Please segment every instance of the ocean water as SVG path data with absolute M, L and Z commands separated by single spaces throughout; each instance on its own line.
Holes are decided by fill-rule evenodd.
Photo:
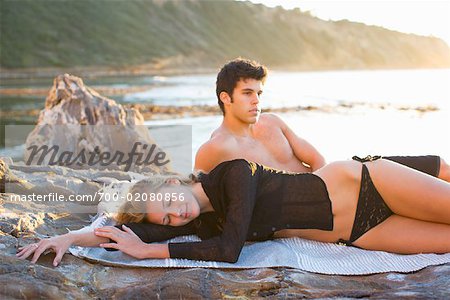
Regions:
M 274 71 L 270 72 L 261 101 L 262 108 L 313 106 L 323 109 L 310 111 L 305 110 L 279 114 L 297 134 L 311 143 L 330 161 L 348 159 L 355 155 L 377 154 L 386 155 L 409 155 L 438 154 L 450 161 L 450 69 L 434 70 L 347 71 L 307 72 L 288 72 Z M 195 105 L 217 105 L 215 93 L 215 74 L 163 77 L 159 76 L 138 78 L 132 81 L 119 79 L 102 84 L 132 86 L 138 82 L 153 86 L 146 91 L 128 94 L 115 100 L 124 103 L 150 103 L 160 105 L 190 106 Z M 180 124 L 192 126 L 192 159 L 200 146 L 221 123 L 221 116 L 202 117 L 166 120 L 155 120 L 146 122 L 150 127 L 158 125 L 170 126 Z M 19 147 L 0 150 L 0 156 L 9 156 L 13 152 L 17 155 L 23 148 Z M 434 111 L 423 112 L 413 109 L 417 107 L 435 107 Z
M 305 111 L 284 113 L 279 114 L 298 136 L 308 141 L 325 157 L 328 162 L 349 159 L 354 155 L 363 156 L 370 155 L 426 155 L 430 154 L 439 155 L 450 162 L 450 152 L 449 125 L 450 115 L 441 111 L 422 114 L 414 112 L 406 112 L 374 110 L 367 111 L 334 113 Z M 219 126 L 222 120 L 222 116 L 209 116 L 205 117 L 154 121 L 146 121 L 147 126 L 192 125 L 192 163 L 194 162 L 195 154 L 199 147 L 208 140 L 213 130 Z
M 448 108 L 450 101 L 450 69 L 432 70 L 349 71 L 305 72 L 291 72 L 271 71 L 265 85 L 261 104 L 263 108 L 278 107 L 333 105 L 343 103 L 393 104 L 398 105 L 431 105 Z M 126 95 L 122 101 L 133 103 L 138 102 L 151 103 L 159 105 L 176 105 L 180 106 L 199 105 L 216 105 L 217 101 L 215 94 L 215 74 L 199 75 L 164 77 L 154 77 L 153 81 L 157 86 L 146 91 Z
M 350 159 L 353 155 L 379 154 L 384 155 L 413 155 L 436 154 L 450 161 L 450 69 L 438 70 L 349 71 L 317 72 L 271 72 L 265 85 L 261 104 L 262 108 L 306 106 L 333 107 L 329 110 L 288 112 L 279 114 L 297 135 L 313 144 L 329 161 Z M 164 79 L 168 86 L 162 86 L 146 92 L 127 96 L 127 101 L 138 98 L 140 102 L 145 99 L 163 105 L 167 103 L 183 105 L 210 104 L 217 105 L 214 90 L 215 75 L 205 76 L 181 76 Z M 219 126 L 222 120 L 221 116 L 154 121 L 148 121 L 147 125 L 172 125 L 177 124 L 192 125 L 192 148 L 193 158 L 200 145 L 209 138 L 213 130 Z M 419 112 L 415 107 L 436 107 L 435 111 Z

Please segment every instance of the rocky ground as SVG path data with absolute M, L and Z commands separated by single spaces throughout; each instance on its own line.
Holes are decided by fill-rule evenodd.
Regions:
M 66 254 L 60 266 L 55 268 L 51 265 L 54 254 L 45 255 L 35 264 L 14 258 L 17 247 L 36 241 L 36 234 L 46 234 L 51 235 L 65 232 L 66 228 L 75 229 L 88 223 L 88 217 L 80 215 L 58 215 L 43 213 L 24 213 L 10 216 L 3 214 L 0 220 L 0 283 L 2 287 L 0 293 L 3 299 L 10 298 L 80 299 L 93 298 L 102 299 L 106 298 L 125 299 L 193 299 L 206 298 L 210 299 L 231 298 L 245 299 L 250 298 L 288 299 L 337 297 L 341 298 L 406 299 L 448 299 L 450 282 L 450 264 L 432 267 L 411 274 L 388 273 L 366 276 L 334 276 L 315 274 L 289 268 L 271 268 L 247 270 L 121 268 L 95 264 Z
M 410 299 L 448 299 L 450 295 L 450 264 L 430 267 L 409 274 L 389 273 L 364 276 L 335 276 L 316 274 L 288 268 L 272 268 L 245 270 L 199 269 L 159 269 L 112 267 L 91 262 L 66 254 L 59 267 L 54 268 L 51 263 L 55 254 L 44 255 L 36 264 L 16 259 L 15 254 L 18 247 L 34 242 L 43 237 L 60 234 L 87 226 L 95 212 L 95 202 L 90 204 L 90 212 L 74 213 L 74 207 L 69 208 L 66 203 L 54 203 L 51 207 L 38 203 L 12 201 L 11 194 L 43 194 L 57 192 L 66 195 L 93 194 L 105 184 L 119 180 L 127 181 L 137 174 L 148 174 L 156 172 L 165 172 L 169 170 L 152 168 L 144 170 L 136 169 L 126 172 L 119 168 L 99 170 L 90 167 L 75 170 L 64 166 L 26 166 L 4 158 L 0 163 L 1 194 L 0 215 L 0 298 L 5 299 L 26 299 L 30 298 L 63 299 L 109 298 L 122 299 L 175 299 L 224 298 L 228 299 L 267 298 L 291 299 L 308 298 L 337 298 Z M 151 137 L 133 130 L 142 120 L 142 115 L 136 110 L 125 108 L 91 91 L 76 78 L 64 76 L 57 79 L 47 100 L 46 107 L 40 114 L 39 125 L 72 124 L 77 125 L 122 124 L 124 132 L 119 133 L 125 144 L 128 135 L 134 139 L 151 142 Z M 121 146 L 116 143 L 97 135 L 93 130 L 66 132 L 68 137 L 62 145 L 68 149 L 76 149 L 93 145 L 86 142 L 99 141 L 104 147 L 112 148 Z M 26 143 L 56 142 L 54 130 L 44 132 L 36 130 L 30 136 Z M 76 140 L 80 143 L 69 142 Z
M 25 244 L 35 240 L 31 237 L 16 238 L 6 234 L 0 237 L 0 241 L 4 248 L 1 253 L 0 278 L 2 297 L 9 298 L 82 299 L 88 298 L 143 299 L 194 299 L 205 298 L 210 299 L 233 298 L 243 299 L 250 298 L 272 298 L 287 299 L 340 297 L 338 298 L 407 299 L 448 299 L 449 294 L 448 287 L 450 283 L 450 265 L 433 267 L 411 274 L 400 274 L 392 273 L 364 276 L 332 276 L 309 273 L 300 270 L 281 268 L 273 268 L 245 270 L 188 269 L 165 269 L 119 268 L 90 263 L 67 254 L 60 266 L 54 269 L 51 265 L 53 255 L 49 254 L 34 265 L 26 261 L 17 260 L 13 255 L 17 244 Z

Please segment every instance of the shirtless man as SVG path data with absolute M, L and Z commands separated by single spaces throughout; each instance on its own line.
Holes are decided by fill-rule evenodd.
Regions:
M 267 113 L 261 114 L 260 99 L 267 74 L 267 68 L 255 62 L 243 59 L 235 59 L 224 66 L 217 76 L 216 91 L 218 102 L 224 116 L 222 124 L 212 134 L 210 139 L 199 148 L 195 160 L 195 169 L 208 172 L 220 163 L 224 161 L 241 158 L 260 163 L 281 170 L 296 172 L 313 172 L 326 164 L 324 157 L 309 143 L 295 134 L 285 123 L 282 119 L 273 114 Z M 435 164 L 434 168 L 439 170 L 437 174 L 439 178 L 450 182 L 450 167 L 441 158 L 435 157 L 434 161 L 429 156 L 425 162 L 431 161 Z M 416 161 L 425 159 L 424 157 L 411 158 Z

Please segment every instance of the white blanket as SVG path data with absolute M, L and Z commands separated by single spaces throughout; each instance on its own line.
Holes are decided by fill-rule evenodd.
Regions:
M 243 248 L 237 263 L 228 263 L 208 261 L 197 261 L 185 259 L 152 259 L 138 260 L 118 251 L 107 251 L 101 248 L 71 247 L 69 251 L 76 256 L 110 265 L 158 268 L 156 267 L 194 268 L 198 267 L 213 268 L 235 268 L 239 269 L 273 267 L 289 267 L 317 273 L 340 275 L 358 275 L 388 272 L 400 272 L 405 273 L 419 270 L 428 266 L 450 263 L 450 253 L 444 254 L 431 254 L 401 255 L 378 251 L 369 251 L 356 248 L 295 238 L 277 239 L 263 242 L 247 243 Z M 105 216 L 101 216 L 89 226 L 81 230 L 92 230 L 97 227 L 111 223 L 110 219 Z M 198 241 L 197 236 L 184 236 L 170 240 L 170 242 L 177 242 Z

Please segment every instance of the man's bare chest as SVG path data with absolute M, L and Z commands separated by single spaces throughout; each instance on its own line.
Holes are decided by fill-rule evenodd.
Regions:
M 273 134 L 265 133 L 252 138 L 239 139 L 238 144 L 238 149 L 236 149 L 242 157 L 268 165 L 275 165 L 289 163 L 293 157 L 293 152 L 289 143 L 282 133 L 281 134 L 271 133 Z

